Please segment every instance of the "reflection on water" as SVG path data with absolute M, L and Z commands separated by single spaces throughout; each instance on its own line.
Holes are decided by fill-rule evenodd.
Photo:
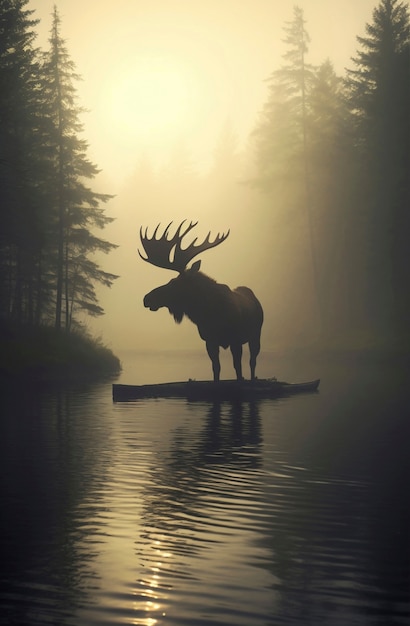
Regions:
M 188 417 L 171 431 L 167 448 L 158 455 L 150 469 L 148 482 L 143 491 L 144 506 L 142 513 L 143 529 L 138 545 L 140 558 L 152 576 L 138 581 L 142 591 L 151 587 L 154 579 L 156 592 L 177 588 L 180 582 L 185 590 L 184 604 L 189 604 L 199 581 L 209 578 L 203 591 L 213 605 L 227 582 L 227 558 L 231 553 L 232 534 L 241 517 L 247 516 L 246 510 L 252 503 L 254 484 L 253 475 L 261 463 L 260 417 L 256 405 L 211 404 L 198 406 L 175 403 L 175 408 L 181 414 L 186 413 Z M 175 623 L 183 623 L 183 606 Z M 192 624 L 192 614 L 185 619 Z M 233 585 L 232 572 L 228 584 Z M 245 612 L 237 607 L 238 613 Z M 235 539 L 236 549 L 240 548 Z M 246 613 L 241 619 L 246 621 Z
M 352 372 L 351 367 L 323 365 L 322 389 L 319 394 L 250 403 L 190 403 L 180 400 L 151 400 L 112 405 L 110 384 L 83 389 L 21 394 L 3 393 L 1 397 L 0 449 L 2 510 L 0 524 L 2 551 L 0 624 L 77 624 L 203 625 L 354 624 L 375 625 L 410 623 L 410 579 L 407 411 L 406 375 L 387 376 L 384 368 Z

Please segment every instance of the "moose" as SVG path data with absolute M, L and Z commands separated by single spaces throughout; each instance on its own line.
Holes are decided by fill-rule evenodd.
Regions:
M 249 343 L 251 380 L 255 379 L 256 360 L 260 350 L 260 338 L 263 321 L 263 308 L 250 288 L 242 286 L 232 290 L 225 284 L 221 284 L 199 271 L 201 263 L 198 259 L 187 269 L 188 263 L 201 253 L 217 246 L 227 239 L 230 231 L 225 234 L 218 234 L 212 241 L 210 231 L 202 243 L 196 244 L 197 237 L 186 248 L 182 248 L 182 240 L 199 222 L 191 222 L 187 226 L 185 219 L 178 227 L 173 236 L 168 236 L 173 222 L 168 225 L 161 236 L 157 238 L 160 223 L 155 229 L 152 237 L 148 237 L 148 229 L 140 229 L 140 238 L 146 257 L 138 250 L 140 257 L 145 261 L 161 268 L 173 270 L 179 273 L 176 278 L 146 294 L 144 298 L 144 306 L 154 312 L 165 306 L 176 322 L 180 324 L 185 315 L 198 327 L 200 337 L 205 341 L 207 351 L 212 363 L 214 381 L 218 383 L 220 376 L 219 347 L 230 348 L 237 379 L 242 381 L 242 345 Z

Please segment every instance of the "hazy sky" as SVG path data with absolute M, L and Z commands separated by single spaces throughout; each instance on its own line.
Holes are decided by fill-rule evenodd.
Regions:
M 266 78 L 281 64 L 283 29 L 285 22 L 292 20 L 295 3 L 303 9 L 311 42 L 308 60 L 315 65 L 330 57 L 337 72 L 342 73 L 357 49 L 356 35 L 363 35 L 366 22 L 370 22 L 377 0 L 275 0 L 119 0 L 102 2 L 98 0 L 55 0 L 62 19 L 62 35 L 66 40 L 68 50 L 83 80 L 78 86 L 80 103 L 90 111 L 84 118 L 86 133 L 90 146 L 90 156 L 116 187 L 120 180 L 133 169 L 140 156 L 145 153 L 157 163 L 166 161 L 176 142 L 182 141 L 192 154 L 199 168 L 206 167 L 222 127 L 228 120 L 241 141 L 245 141 L 267 96 Z M 32 0 L 28 6 L 40 20 L 38 44 L 45 48 L 51 25 L 52 0 Z
M 276 326 L 275 319 L 287 319 L 291 336 L 296 335 L 302 306 L 304 311 L 302 325 L 306 325 L 308 304 L 303 290 L 295 289 L 290 276 L 301 274 L 297 262 L 305 263 L 303 253 L 299 259 L 288 259 L 286 229 L 278 233 L 274 251 L 262 241 L 270 230 L 255 217 L 255 199 L 250 190 L 237 190 L 235 199 L 222 197 L 215 200 L 209 188 L 187 194 L 177 179 L 162 201 L 149 202 L 140 189 L 129 189 L 129 178 L 143 155 L 157 165 L 166 164 L 179 142 L 190 154 L 198 169 L 206 170 L 221 133 L 228 122 L 244 145 L 268 96 L 266 79 L 282 64 L 284 25 L 293 19 L 294 0 L 115 0 L 56 0 L 61 18 L 61 33 L 82 80 L 78 85 L 80 104 L 91 111 L 84 116 L 85 136 L 89 143 L 89 156 L 104 172 L 92 185 L 96 190 L 116 194 L 106 210 L 117 219 L 102 235 L 120 247 L 102 261 L 103 267 L 121 276 L 111 289 L 104 289 L 99 299 L 107 314 L 90 323 L 92 332 L 99 334 L 113 348 L 150 348 L 160 342 L 169 347 L 184 345 L 203 350 L 195 326 L 187 321 L 176 329 L 172 317 L 164 310 L 154 314 L 144 309 L 142 299 L 147 291 L 173 277 L 168 272 L 143 263 L 136 253 L 140 223 L 151 227 L 159 221 L 199 219 L 199 237 L 209 230 L 232 230 L 228 242 L 204 258 L 203 271 L 233 287 L 239 284 L 251 285 L 263 302 L 266 315 L 264 337 L 272 336 L 275 346 L 285 330 Z M 329 58 L 341 76 L 358 49 L 356 37 L 364 34 L 366 23 L 372 22 L 372 11 L 379 3 L 374 0 L 299 0 L 311 39 L 308 61 L 316 66 Z M 47 48 L 53 9 L 53 0 L 32 0 L 29 4 L 41 22 L 37 28 L 39 47 Z M 270 250 L 269 264 L 282 269 L 270 273 L 261 272 L 263 250 Z

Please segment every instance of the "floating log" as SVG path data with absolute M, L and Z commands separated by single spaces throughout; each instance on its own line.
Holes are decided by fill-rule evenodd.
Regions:
M 185 398 L 189 400 L 249 400 L 265 398 L 275 398 L 300 393 L 317 392 L 320 383 L 320 379 L 306 382 L 294 383 L 280 381 L 274 379 L 259 379 L 252 381 L 225 380 L 216 383 L 212 381 L 198 381 L 192 380 L 181 382 L 175 382 L 154 384 L 138 385 L 112 384 L 113 402 L 118 402 L 148 398 Z

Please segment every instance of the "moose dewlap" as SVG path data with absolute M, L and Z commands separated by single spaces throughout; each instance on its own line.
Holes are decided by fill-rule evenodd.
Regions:
M 199 271 L 201 260 L 194 262 L 191 267 L 187 268 L 188 263 L 201 252 L 220 245 L 228 237 L 229 233 L 218 235 L 212 240 L 210 232 L 202 243 L 196 244 L 197 238 L 184 249 L 180 246 L 183 239 L 198 223 L 194 222 L 184 226 L 186 219 L 178 227 L 173 236 L 168 236 L 172 221 L 165 229 L 161 236 L 157 238 L 160 223 L 155 229 L 152 237 L 148 237 L 148 229 L 140 230 L 140 238 L 146 257 L 139 252 L 142 260 L 162 268 L 177 271 L 179 275 L 167 283 L 149 292 L 144 298 L 144 306 L 154 312 L 165 306 L 178 324 L 185 315 L 198 327 L 199 334 L 206 344 L 207 351 L 212 363 L 214 381 L 219 381 L 220 373 L 219 348 L 230 348 L 237 379 L 242 381 L 242 345 L 249 343 L 251 380 L 255 379 L 256 360 L 260 350 L 260 338 L 263 321 L 263 308 L 251 289 L 242 286 L 232 290 L 227 285 L 221 284 Z

